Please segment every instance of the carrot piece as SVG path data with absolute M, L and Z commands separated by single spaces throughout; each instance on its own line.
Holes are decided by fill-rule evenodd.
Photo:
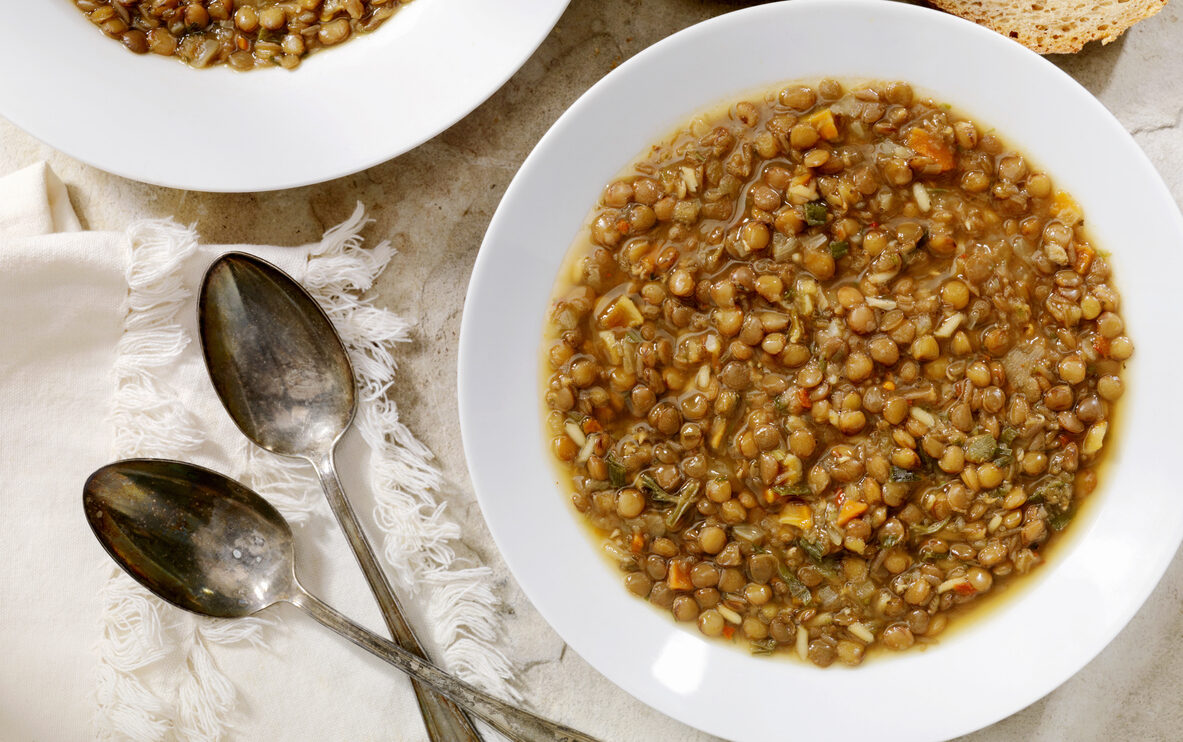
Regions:
M 951 148 L 925 129 L 919 127 L 915 127 L 909 130 L 907 137 L 907 146 L 920 155 L 932 161 L 937 167 L 939 172 L 950 170 L 954 167 L 954 154 Z
M 589 417 L 584 420 L 582 427 L 583 432 L 586 434 L 597 432 L 602 432 L 603 428 L 600 422 L 594 418 Z
M 1063 191 L 1057 191 L 1049 208 L 1050 213 L 1063 223 L 1070 227 L 1075 225 L 1083 219 L 1083 213 L 1081 208 L 1077 202 L 1068 194 Z
M 1106 338 L 1100 335 L 1094 336 L 1093 345 L 1094 349 L 1100 357 L 1108 357 L 1110 352 L 1110 341 Z
M 644 535 L 639 531 L 634 533 L 630 544 L 630 548 L 633 553 L 638 553 L 644 548 Z
M 809 530 L 812 526 L 813 521 L 812 516 L 812 512 L 808 505 L 802 502 L 787 503 L 778 516 L 778 521 L 783 524 L 795 526 L 804 530 Z
M 888 391 L 894 391 L 896 388 L 895 382 L 888 380 L 883 383 L 883 388 Z
M 735 632 L 735 628 L 729 625 L 725 625 L 722 631 L 722 634 L 725 639 L 730 639 L 734 636 Z
M 973 595 L 978 591 L 967 581 L 958 583 L 952 588 L 955 592 L 961 595 Z
M 806 121 L 812 125 L 817 130 L 821 137 L 829 141 L 833 141 L 837 139 L 839 134 L 833 112 L 828 108 L 816 112 L 808 117 Z
M 683 562 L 677 561 L 673 561 L 670 565 L 668 577 L 668 584 L 671 589 L 684 591 L 693 589 L 693 585 L 690 579 L 689 572 Z
M 1095 258 L 1095 250 L 1089 246 L 1081 244 L 1076 246 L 1076 259 L 1073 266 L 1075 271 L 1082 276 L 1087 274 Z
M 808 391 L 804 388 L 798 389 L 798 399 L 802 407 L 809 410 L 812 406 L 812 402 L 809 397 Z
M 838 518 L 836 524 L 839 526 L 843 526 L 866 511 L 868 506 L 863 502 L 850 500 L 844 500 L 840 506 Z

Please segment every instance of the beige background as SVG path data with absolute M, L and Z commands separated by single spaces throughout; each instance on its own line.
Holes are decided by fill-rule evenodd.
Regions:
M 412 152 L 364 172 L 321 185 L 265 194 L 222 195 L 185 192 L 144 185 L 112 176 L 57 153 L 0 119 L 0 175 L 46 158 L 68 186 L 72 202 L 87 228 L 120 230 L 133 218 L 173 216 L 182 223 L 195 223 L 205 243 L 301 244 L 319 238 L 324 229 L 346 218 L 360 199 L 376 221 L 369 236 L 390 238 L 401 252 L 375 288 L 376 302 L 418 322 L 417 343 L 401 349 L 401 382 L 392 392 L 409 427 L 435 452 L 449 484 L 445 495 L 475 556 L 495 569 L 506 605 L 507 650 L 523 670 L 522 687 L 539 711 L 609 740 L 713 740 L 670 720 L 617 690 L 562 643 L 531 607 L 505 569 L 484 526 L 469 483 L 460 442 L 455 393 L 456 349 L 464 292 L 484 230 L 514 172 L 546 129 L 581 93 L 620 62 L 679 29 L 740 7 L 745 3 L 696 0 L 574 0 L 558 25 L 524 67 L 491 99 L 459 123 Z M 1178 693 L 1183 681 L 1183 619 L 1179 611 L 1183 561 L 1177 558 L 1157 590 L 1131 623 L 1100 656 L 1058 690 L 1010 718 L 965 739 L 975 740 L 1166 740 L 1183 738 L 1183 710 Z M 1097 96 L 1131 132 L 1161 172 L 1177 202 L 1183 201 L 1183 94 L 1183 45 L 1179 44 L 1183 7 L 1177 1 L 1109 46 L 1091 45 L 1078 56 L 1050 58 Z M 925 700 L 899 690 L 902 714 L 925 714 Z M 1031 626 L 1032 631 L 1054 631 L 1054 627 Z

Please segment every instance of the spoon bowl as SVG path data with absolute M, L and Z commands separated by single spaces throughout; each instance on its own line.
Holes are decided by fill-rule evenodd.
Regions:
M 110 555 L 137 581 L 169 602 L 189 611 L 224 618 L 249 616 L 292 595 L 294 581 L 292 533 L 284 518 L 264 499 L 238 483 L 212 471 L 172 461 L 142 459 L 102 467 L 88 478 L 84 488 L 84 508 L 89 524 Z
M 207 272 L 199 300 L 199 334 L 208 370 L 218 396 L 242 432 L 258 445 L 277 454 L 300 457 L 323 455 L 330 451 L 355 417 L 356 393 L 349 356 L 326 313 L 307 292 L 275 267 L 257 258 L 233 252 L 216 261 Z

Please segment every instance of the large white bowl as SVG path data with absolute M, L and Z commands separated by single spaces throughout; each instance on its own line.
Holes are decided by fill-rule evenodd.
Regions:
M 134 55 L 101 33 L 69 0 L 13 1 L 0 57 L 0 115 L 60 151 L 111 173 L 154 184 L 201 191 L 248 192 L 294 187 L 329 180 L 373 166 L 411 149 L 461 119 L 497 90 L 530 56 L 556 22 L 569 0 L 414 0 L 372 33 L 359 35 L 342 46 L 311 55 L 294 71 L 273 68 L 241 73 L 223 66 L 197 71 L 172 58 Z
M 1129 620 L 1159 580 L 1183 537 L 1183 505 L 1177 473 L 1183 400 L 1174 390 L 1183 357 L 1166 303 L 1183 275 L 1183 220 L 1160 178 L 1123 127 L 1087 92 L 1055 66 L 1001 36 L 947 15 L 909 5 L 861 0 L 799 0 L 734 12 L 676 34 L 629 60 L 580 98 L 543 138 L 512 182 L 489 228 L 472 276 L 461 331 L 459 375 L 460 413 L 469 468 L 486 520 L 511 569 L 536 607 L 573 649 L 623 689 L 670 716 L 717 735 L 738 740 L 805 739 L 933 740 L 969 732 L 1007 716 L 1050 692 L 1096 655 Z M 1104 485 L 1030 584 L 927 650 L 875 657 L 856 669 L 821 670 L 799 663 L 753 657 L 680 626 L 625 591 L 619 574 L 607 567 L 556 481 L 543 440 L 538 366 L 544 314 L 562 260 L 605 182 L 662 135 L 710 105 L 790 79 L 826 77 L 901 79 L 934 93 L 1026 152 L 1082 203 L 1097 244 L 1112 252 L 1124 317 L 1136 347 Z

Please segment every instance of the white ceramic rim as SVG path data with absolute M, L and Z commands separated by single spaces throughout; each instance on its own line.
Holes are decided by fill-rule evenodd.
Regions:
M 0 114 L 33 136 L 68 155 L 113 174 L 156 185 L 209 192 L 267 191 L 322 182 L 364 170 L 412 149 L 464 117 L 500 88 L 540 45 L 568 4 L 568 0 L 414 0 L 373 32 L 358 36 L 339 47 L 311 55 L 294 71 L 272 68 L 240 73 L 223 66 L 197 71 L 172 58 L 131 54 L 118 42 L 107 38 L 67 0 L 20 2 L 20 28 L 30 32 L 9 32 L 0 50 Z
M 1179 449 L 1183 402 L 1168 390 L 1183 358 L 1159 301 L 1178 292 L 1173 283 L 1183 272 L 1183 218 L 1157 172 L 1118 121 L 1090 94 L 1054 65 L 999 35 L 934 10 L 873 0 L 799 0 L 736 11 L 673 35 L 631 59 L 588 91 L 557 121 L 521 167 L 492 221 L 474 267 L 460 334 L 459 410 L 471 477 L 488 525 L 510 568 L 537 609 L 577 653 L 624 690 L 677 720 L 736 741 L 799 737 L 923 740 L 953 737 L 989 725 L 1044 696 L 1085 665 L 1124 627 L 1158 582 L 1183 538 L 1183 502 L 1171 469 Z M 1112 251 L 1127 327 L 1137 346 L 1106 478 L 1066 540 L 1023 589 L 928 650 L 878 658 L 852 670 L 757 658 L 697 635 L 628 595 L 581 526 L 545 456 L 537 370 L 544 313 L 556 272 L 604 183 L 653 141 L 711 105 L 781 81 L 824 77 L 902 79 L 933 92 L 1026 151 L 1082 204 L 1097 244 Z

